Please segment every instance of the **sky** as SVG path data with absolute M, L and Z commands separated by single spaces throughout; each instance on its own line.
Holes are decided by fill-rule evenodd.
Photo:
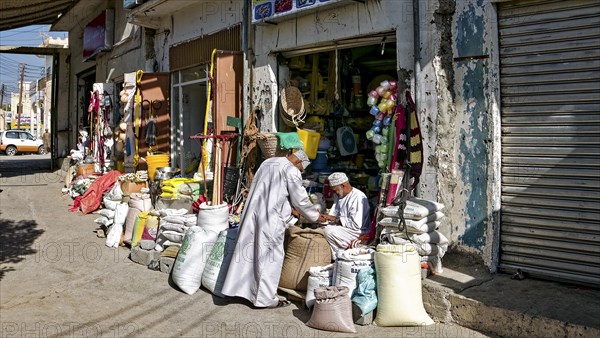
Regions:
M 0 53 L 0 84 L 4 84 L 5 89 L 3 99 L 3 103 L 10 103 L 10 92 L 18 93 L 21 70 L 21 64 L 25 63 L 25 72 L 24 81 L 36 81 L 44 75 L 44 59 L 35 55 Z M 42 42 L 45 34 L 52 37 L 59 37 L 63 38 L 67 37 L 67 32 L 49 32 L 50 25 L 33 25 L 10 30 L 0 31 L 0 45 L 19 46 L 27 46 L 32 47 L 39 46 Z

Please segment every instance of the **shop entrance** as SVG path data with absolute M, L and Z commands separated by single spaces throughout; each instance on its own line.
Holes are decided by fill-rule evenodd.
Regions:
M 201 141 L 190 139 L 190 136 L 203 133 L 204 129 L 207 100 L 208 71 L 207 66 L 197 66 L 172 73 L 172 107 L 171 128 L 172 132 L 171 137 L 171 161 L 178 164 L 184 173 L 186 167 L 196 159 L 200 159 L 201 149 Z
M 302 94 L 307 115 L 299 128 L 313 130 L 321 134 L 317 157 L 313 160 L 312 171 L 323 175 L 335 171 L 342 171 L 352 174 L 351 180 L 360 189 L 366 192 L 377 189 L 372 185 L 379 171 L 375 149 L 373 142 L 367 142 L 366 134 L 373 126 L 374 118 L 369 112 L 370 108 L 367 104 L 368 93 L 374 90 L 385 80 L 397 80 L 397 66 L 396 43 L 387 38 L 388 42 L 323 51 L 314 53 L 298 51 L 283 52 L 279 58 L 279 83 L 283 86 L 291 85 L 297 87 Z M 280 111 L 277 128 L 281 131 L 296 131 L 296 126 Z M 348 137 L 353 138 L 352 142 L 346 142 Z
M 95 69 L 92 69 L 78 74 L 77 87 L 78 106 L 77 113 L 77 130 L 74 131 L 75 137 L 76 141 L 79 130 L 86 130 L 89 136 L 92 134 L 91 129 L 91 121 L 90 119 L 91 115 L 88 111 L 92 91 L 96 76 Z

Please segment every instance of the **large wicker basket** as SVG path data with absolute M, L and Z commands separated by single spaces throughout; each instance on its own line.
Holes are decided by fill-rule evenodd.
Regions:
M 280 100 L 282 108 L 280 112 L 284 121 L 288 125 L 292 124 L 297 127 L 304 122 L 304 120 L 306 113 L 303 99 L 302 94 L 298 88 L 293 86 L 289 86 L 282 89 L 280 93 Z
M 288 150 L 279 148 L 278 139 L 275 133 L 259 133 L 256 140 L 260 148 L 264 158 L 278 157 L 287 155 Z

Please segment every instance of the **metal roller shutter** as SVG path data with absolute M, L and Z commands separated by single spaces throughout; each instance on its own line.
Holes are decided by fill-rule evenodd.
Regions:
M 500 3 L 498 14 L 501 74 L 502 166 L 502 193 L 500 269 L 509 272 L 519 269 L 534 276 L 600 286 L 600 1 L 519 1 Z

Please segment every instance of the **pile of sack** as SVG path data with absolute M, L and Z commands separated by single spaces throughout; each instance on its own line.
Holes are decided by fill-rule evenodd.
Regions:
M 443 211 L 444 205 L 433 201 L 412 197 L 407 200 L 403 214 L 406 225 L 406 230 L 399 228 L 400 220 L 400 211 L 398 206 L 389 206 L 381 210 L 384 216 L 378 223 L 382 227 L 381 236 L 381 241 L 393 244 L 413 244 L 420 256 L 421 262 L 426 264 L 435 275 L 443 272 L 442 262 L 442 258 L 448 249 L 449 241 L 442 233 L 437 230 L 443 217 L 445 217 Z
M 313 307 L 312 315 L 306 325 L 315 328 L 330 331 L 356 333 L 354 323 L 362 324 L 354 313 L 354 307 L 359 308 L 359 319 L 365 317 L 376 309 L 375 324 L 379 326 L 421 326 L 430 325 L 434 323 L 423 307 L 419 256 L 413 245 L 379 244 L 375 250 L 368 248 L 353 248 L 337 254 L 336 262 L 328 266 L 310 268 L 306 303 L 308 307 Z

